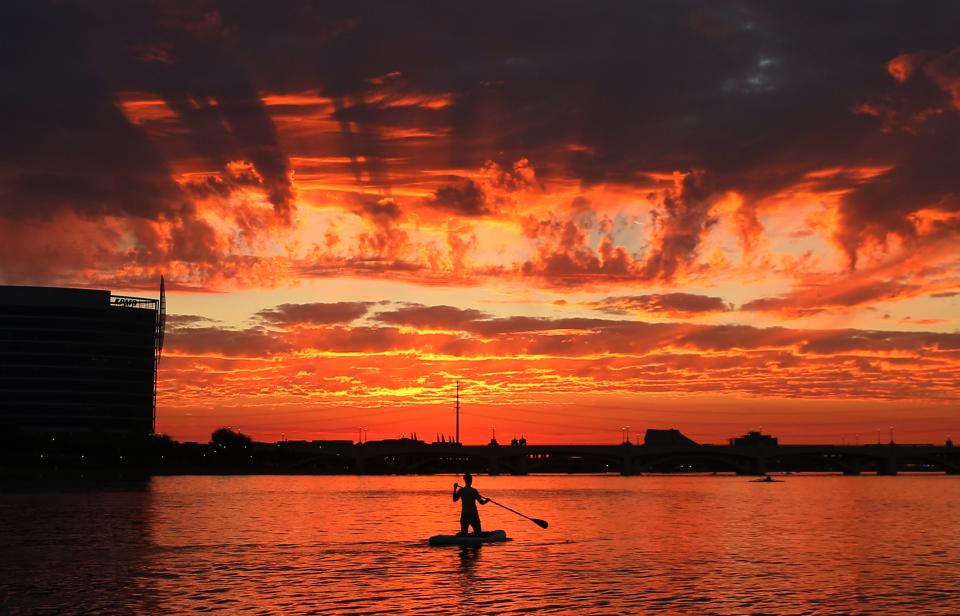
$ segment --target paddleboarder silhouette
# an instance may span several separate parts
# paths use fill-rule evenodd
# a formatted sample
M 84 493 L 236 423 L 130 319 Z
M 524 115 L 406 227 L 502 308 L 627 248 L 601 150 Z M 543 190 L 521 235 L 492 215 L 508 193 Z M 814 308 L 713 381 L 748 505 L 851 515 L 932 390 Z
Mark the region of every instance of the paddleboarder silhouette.
M 481 496 L 477 490 L 472 487 L 472 476 L 469 472 L 463 475 L 463 479 L 466 485 L 462 489 L 458 483 L 454 483 L 452 499 L 455 501 L 460 500 L 462 505 L 460 521 L 461 531 L 457 534 L 461 536 L 468 534 L 468 528 L 472 526 L 475 535 L 480 535 L 482 531 L 480 519 L 476 504 L 479 503 L 484 505 L 490 500 Z

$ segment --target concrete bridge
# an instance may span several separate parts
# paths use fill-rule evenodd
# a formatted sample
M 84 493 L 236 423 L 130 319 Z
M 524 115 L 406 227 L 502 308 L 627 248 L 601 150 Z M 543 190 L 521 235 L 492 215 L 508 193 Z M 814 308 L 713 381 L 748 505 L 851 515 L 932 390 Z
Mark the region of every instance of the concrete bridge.
M 713 445 L 546 445 L 505 446 L 446 443 L 431 444 L 408 439 L 354 444 L 322 445 L 315 454 L 301 457 L 295 466 L 303 470 L 336 462 L 341 469 L 361 474 L 404 474 L 471 471 L 498 474 L 609 472 L 631 475 L 653 472 L 733 472 L 740 475 L 762 475 L 768 472 L 836 471 L 850 476 L 865 472 L 891 476 L 903 471 L 925 471 L 960 474 L 960 447 L 925 445 L 764 445 L 751 446 Z

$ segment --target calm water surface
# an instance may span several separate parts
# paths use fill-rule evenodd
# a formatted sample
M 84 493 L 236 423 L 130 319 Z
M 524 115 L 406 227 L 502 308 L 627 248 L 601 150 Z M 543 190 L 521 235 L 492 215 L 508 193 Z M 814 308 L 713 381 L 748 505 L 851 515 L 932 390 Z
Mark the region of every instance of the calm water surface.
M 0 493 L 0 613 L 167 613 L 223 610 L 228 613 L 505 613 L 551 611 L 565 613 L 960 613 L 960 477 L 932 476 L 865 477 L 791 476 L 784 483 L 758 484 L 738 477 L 586 477 L 580 476 L 478 477 L 475 485 L 483 493 L 551 525 L 546 531 L 491 504 L 481 508 L 485 529 L 504 528 L 513 541 L 476 548 L 426 546 L 428 535 L 455 530 L 459 511 L 449 495 L 455 477 L 156 477 L 135 490 Z

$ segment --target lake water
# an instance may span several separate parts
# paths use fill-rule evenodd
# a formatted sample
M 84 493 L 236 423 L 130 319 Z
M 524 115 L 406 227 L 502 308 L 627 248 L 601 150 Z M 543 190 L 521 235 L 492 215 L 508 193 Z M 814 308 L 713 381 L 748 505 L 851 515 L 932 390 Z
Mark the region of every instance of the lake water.
M 223 610 L 229 613 L 506 613 L 550 611 L 562 613 L 853 613 L 960 614 L 960 477 L 932 476 L 871 477 L 789 476 L 784 483 L 760 484 L 741 477 L 619 476 L 476 477 L 479 492 L 551 525 L 547 531 L 491 504 L 481 508 L 485 529 L 504 528 L 513 541 L 474 548 L 426 546 L 427 536 L 457 529 L 458 505 L 450 501 L 453 476 L 380 477 L 324 476 L 243 476 L 235 477 L 157 477 L 133 489 L 12 492 L 0 494 L 0 613 L 169 613 Z

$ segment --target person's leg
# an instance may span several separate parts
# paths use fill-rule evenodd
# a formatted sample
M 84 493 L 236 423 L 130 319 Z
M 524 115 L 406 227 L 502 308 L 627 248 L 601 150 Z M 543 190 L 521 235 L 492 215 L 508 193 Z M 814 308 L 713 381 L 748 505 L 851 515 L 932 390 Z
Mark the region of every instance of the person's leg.
M 460 531 L 458 534 L 462 536 L 468 534 L 468 528 L 470 523 L 470 519 L 466 516 L 462 515 L 460 519 Z
M 480 535 L 482 531 L 481 527 L 481 523 L 479 513 L 475 513 L 472 518 L 471 522 L 471 526 L 473 527 L 475 534 Z

